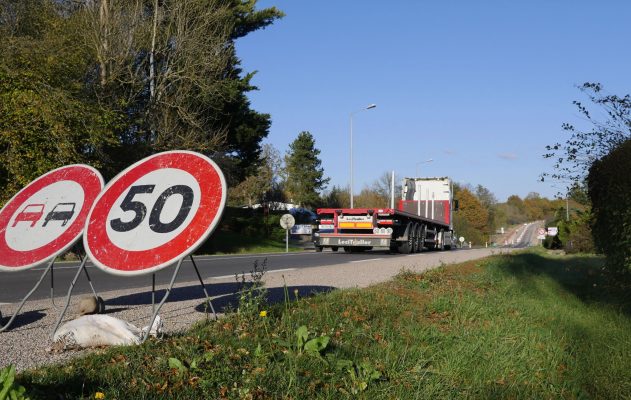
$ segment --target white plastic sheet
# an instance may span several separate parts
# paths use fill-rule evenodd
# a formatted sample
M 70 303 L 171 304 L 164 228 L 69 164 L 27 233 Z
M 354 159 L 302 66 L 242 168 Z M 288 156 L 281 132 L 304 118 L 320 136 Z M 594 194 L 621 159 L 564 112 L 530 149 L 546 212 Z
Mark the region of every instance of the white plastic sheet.
M 141 343 L 143 334 L 149 327 L 141 329 L 125 321 L 106 315 L 85 315 L 64 324 L 55 332 L 53 348 L 56 350 L 105 346 L 112 345 L 136 345 Z M 158 315 L 150 331 L 151 335 L 156 336 L 161 333 L 163 323 Z

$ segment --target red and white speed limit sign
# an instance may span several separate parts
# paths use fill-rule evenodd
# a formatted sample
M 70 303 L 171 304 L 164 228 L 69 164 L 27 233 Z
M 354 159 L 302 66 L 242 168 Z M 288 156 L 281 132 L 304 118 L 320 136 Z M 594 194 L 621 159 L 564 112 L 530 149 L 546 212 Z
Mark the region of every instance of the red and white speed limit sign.
M 103 187 L 103 178 L 97 170 L 89 166 L 78 164 L 61 167 L 51 171 L 37 178 L 14 196 L 0 211 L 0 271 L 15 271 L 27 269 L 40 264 L 64 252 L 78 240 L 83 231 L 89 211 Z
M 94 204 L 87 221 L 84 243 L 88 255 L 97 266 L 106 272 L 119 275 L 139 275 L 154 272 L 169 265 L 191 253 L 212 233 L 219 221 L 226 202 L 226 183 L 222 172 L 212 160 L 198 153 L 187 151 L 171 151 L 153 155 L 130 166 L 109 182 Z

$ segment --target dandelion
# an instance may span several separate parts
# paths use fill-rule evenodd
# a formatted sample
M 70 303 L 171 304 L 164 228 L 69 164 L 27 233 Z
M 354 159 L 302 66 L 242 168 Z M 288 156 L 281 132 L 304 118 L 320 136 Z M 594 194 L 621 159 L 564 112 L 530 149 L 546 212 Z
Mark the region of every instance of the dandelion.
M 105 394 L 101 392 L 96 392 L 94 398 L 97 399 L 105 399 Z
M 267 315 L 267 311 L 263 310 L 264 311 L 260 311 L 259 316 L 262 317 L 266 317 Z

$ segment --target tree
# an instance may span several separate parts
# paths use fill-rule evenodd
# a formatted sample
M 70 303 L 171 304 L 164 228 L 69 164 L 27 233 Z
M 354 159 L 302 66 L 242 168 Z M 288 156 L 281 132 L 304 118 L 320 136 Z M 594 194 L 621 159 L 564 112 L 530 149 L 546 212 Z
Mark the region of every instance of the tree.
M 265 144 L 261 155 L 261 159 L 256 173 L 249 176 L 230 191 L 230 202 L 236 205 L 240 205 L 247 204 L 250 208 L 256 203 L 270 202 L 281 199 L 274 199 L 274 197 L 280 190 L 280 174 L 282 166 L 279 152 L 271 144 Z
M 210 154 L 223 153 L 224 157 L 219 157 L 223 164 L 228 164 L 228 181 L 237 183 L 256 171 L 261 150 L 260 141 L 269 134 L 270 116 L 252 111 L 245 93 L 257 89 L 250 84 L 254 73 L 244 74 L 234 48 L 234 40 L 270 24 L 283 14 L 274 8 L 255 10 L 256 0 L 189 0 L 143 1 L 100 0 L 83 2 L 80 10 L 86 23 L 87 44 L 93 51 L 97 67 L 92 70 L 91 88 L 101 102 L 127 116 L 127 123 L 118 133 L 125 150 L 123 163 L 128 163 L 149 153 L 176 148 L 190 149 Z
M 548 177 L 571 183 L 581 183 L 585 178 L 586 173 L 595 161 L 610 153 L 614 149 L 631 137 L 631 98 L 628 94 L 622 97 L 606 94 L 601 84 L 587 82 L 580 86 L 579 90 L 587 96 L 590 102 L 597 106 L 601 114 L 605 119 L 601 120 L 596 113 L 590 111 L 588 107 L 579 101 L 572 102 L 591 127 L 585 130 L 566 122 L 561 126 L 570 136 L 564 144 L 557 143 L 545 147 L 548 152 L 543 157 L 555 160 L 554 172 L 541 174 L 541 181 Z
M 354 206 L 358 208 L 384 208 L 388 207 L 389 203 L 389 196 L 384 196 L 378 191 L 373 188 L 366 187 L 354 198 Z
M 5 201 L 34 178 L 54 168 L 73 163 L 87 163 L 102 170 L 107 168 L 108 162 L 105 151 L 116 146 L 117 140 L 113 132 L 119 125 L 121 120 L 117 114 L 101 107 L 97 102 L 85 96 L 81 82 L 90 64 L 88 54 L 76 43 L 81 41 L 76 19 L 62 17 L 56 3 L 44 0 L 31 0 L 23 2 L 0 1 L 0 150 L 4 156 L 0 169 L 0 204 Z
M 481 185 L 477 185 L 475 189 L 475 195 L 476 197 L 487 211 L 488 217 L 487 225 L 490 232 L 494 231 L 497 227 L 496 223 L 497 205 L 497 200 L 494 194 L 487 188 Z
M 631 272 L 631 173 L 631 140 L 628 140 L 599 160 L 595 161 L 589 171 L 588 178 L 588 191 L 592 206 L 593 223 L 592 228 L 594 241 L 598 249 L 606 255 L 607 265 L 610 270 L 627 273 Z
M 76 162 L 89 162 L 109 178 L 132 162 L 154 152 L 179 148 L 199 151 L 212 156 L 224 170 L 231 187 L 257 172 L 261 159 L 261 140 L 268 135 L 270 116 L 252 110 L 246 94 L 256 88 L 250 83 L 254 74 L 242 71 L 234 44 L 235 40 L 272 23 L 284 15 L 275 8 L 256 9 L 256 0 L 81 0 L 77 1 L 35 0 L 16 1 L 0 0 L 0 95 L 2 99 L 0 122 L 0 149 L 6 157 L 0 169 L 0 202 L 41 173 L 59 165 Z
M 325 188 L 331 178 L 324 178 L 324 171 L 321 165 L 321 161 L 318 157 L 320 151 L 315 146 L 315 140 L 310 132 L 302 131 L 298 136 L 289 146 L 289 150 L 285 157 L 285 182 L 284 186 L 290 200 L 306 207 L 310 207 L 315 205 L 320 201 L 319 192 Z
M 459 236 L 463 236 L 468 241 L 476 243 L 481 243 L 488 239 L 489 230 L 488 229 L 488 213 L 484 207 L 476 197 L 472 194 L 470 190 L 466 189 L 459 189 L 455 195 L 459 201 L 459 211 L 454 214 L 454 229 Z
M 331 190 L 325 193 L 322 197 L 320 205 L 325 208 L 350 208 L 350 196 L 349 187 L 344 188 L 334 185 Z

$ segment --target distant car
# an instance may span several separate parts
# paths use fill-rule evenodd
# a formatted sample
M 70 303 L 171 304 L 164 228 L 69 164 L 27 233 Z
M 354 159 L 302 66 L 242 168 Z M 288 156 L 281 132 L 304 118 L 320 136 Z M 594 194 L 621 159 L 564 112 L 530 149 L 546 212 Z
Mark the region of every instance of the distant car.
M 53 220 L 58 221 L 63 221 L 61 226 L 65 226 L 74 214 L 75 207 L 75 203 L 58 203 L 53 209 L 52 211 L 48 213 L 42 226 L 45 227 L 48 223 L 48 222 Z
M 45 204 L 30 204 L 25 206 L 23 210 L 17 215 L 13 223 L 12 227 L 16 226 L 18 222 L 31 222 L 30 228 L 34 227 L 36 223 L 40 220 L 43 215 Z

